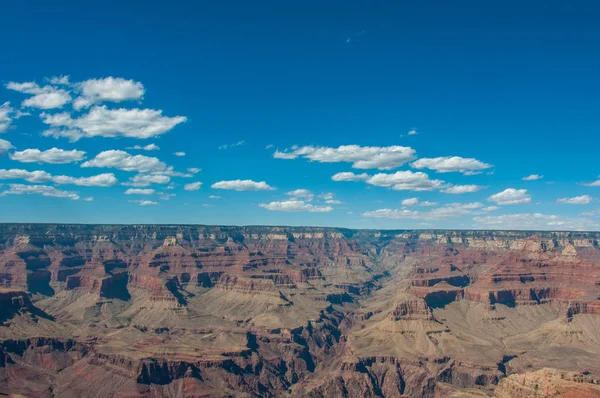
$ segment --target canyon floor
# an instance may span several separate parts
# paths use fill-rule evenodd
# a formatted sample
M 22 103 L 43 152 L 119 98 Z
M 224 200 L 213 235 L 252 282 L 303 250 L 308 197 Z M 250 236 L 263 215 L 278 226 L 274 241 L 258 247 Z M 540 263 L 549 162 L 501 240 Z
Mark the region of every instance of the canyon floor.
M 600 397 L 600 233 L 582 232 L 459 231 L 384 231 L 302 227 L 221 227 L 217 226 L 0 224 L 0 395 L 19 397 L 472 397 Z

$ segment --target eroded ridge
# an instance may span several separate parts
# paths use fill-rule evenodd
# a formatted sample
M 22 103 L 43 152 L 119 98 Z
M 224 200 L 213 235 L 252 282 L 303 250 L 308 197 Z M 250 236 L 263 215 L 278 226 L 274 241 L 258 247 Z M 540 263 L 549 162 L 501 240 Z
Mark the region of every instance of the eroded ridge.
M 374 231 L 319 228 L 265 227 L 54 225 L 0 224 L 0 393 L 40 397 L 93 396 L 161 397 L 232 396 L 450 396 L 454 394 L 488 396 L 511 388 L 515 376 L 547 367 L 558 367 L 563 372 L 583 372 L 591 378 L 600 376 L 600 254 L 598 233 L 469 231 Z

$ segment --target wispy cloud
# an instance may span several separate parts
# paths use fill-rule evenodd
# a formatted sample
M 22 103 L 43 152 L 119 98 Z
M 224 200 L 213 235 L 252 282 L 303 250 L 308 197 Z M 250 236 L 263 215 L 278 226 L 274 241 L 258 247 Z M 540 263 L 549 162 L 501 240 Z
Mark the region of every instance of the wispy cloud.
M 243 140 L 242 140 L 232 144 L 227 144 L 219 146 L 218 149 L 223 150 L 225 150 L 231 148 L 240 146 L 245 145 L 245 141 Z M 269 147 L 270 146 L 267 146 L 267 150 Z

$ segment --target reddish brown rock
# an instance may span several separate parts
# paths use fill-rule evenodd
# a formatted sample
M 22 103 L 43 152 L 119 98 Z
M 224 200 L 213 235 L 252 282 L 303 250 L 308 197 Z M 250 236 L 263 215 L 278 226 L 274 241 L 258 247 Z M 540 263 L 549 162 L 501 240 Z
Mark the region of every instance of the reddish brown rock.
M 486 396 L 509 393 L 524 394 L 511 383 L 515 375 L 559 362 L 567 371 L 589 372 L 570 383 L 556 383 L 548 390 L 562 393 L 587 391 L 595 381 L 580 384 L 579 378 L 595 380 L 600 371 L 600 253 L 597 233 L 450 231 L 364 231 L 318 228 L 173 226 L 4 225 L 0 225 L 0 393 L 42 397 L 99 396 L 134 397 L 309 396 L 313 397 Z

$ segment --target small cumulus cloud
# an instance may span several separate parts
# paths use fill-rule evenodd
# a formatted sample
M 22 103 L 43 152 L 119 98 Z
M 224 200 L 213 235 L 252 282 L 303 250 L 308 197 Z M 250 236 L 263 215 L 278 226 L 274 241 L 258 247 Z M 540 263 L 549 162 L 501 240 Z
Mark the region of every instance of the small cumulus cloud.
M 43 170 L 30 171 L 19 169 L 0 169 L 0 179 L 5 180 L 9 180 L 22 179 L 26 181 L 36 183 L 53 182 L 59 185 L 74 185 L 83 186 L 108 187 L 118 184 L 118 181 L 113 173 L 105 173 L 88 177 L 75 177 L 63 175 L 52 175 Z
M 441 173 L 456 172 L 460 172 L 464 174 L 473 174 L 492 167 L 492 165 L 485 163 L 473 158 L 464 158 L 457 156 L 447 156 L 449 157 L 423 158 L 419 159 L 411 163 L 412 167 L 419 169 L 427 168 Z
M 216 189 L 232 190 L 241 191 L 270 191 L 276 189 L 269 185 L 264 181 L 257 182 L 252 180 L 241 180 L 236 180 L 220 181 L 211 185 L 211 188 Z
M 71 101 L 71 97 L 68 91 L 50 85 L 40 86 L 34 82 L 26 82 L 22 83 L 10 82 L 5 85 L 7 89 L 30 95 L 32 96 L 24 100 L 21 104 L 24 107 L 43 109 L 52 109 L 61 108 L 66 104 Z
M 450 186 L 446 188 L 441 190 L 441 192 L 449 194 L 458 194 L 471 193 L 476 192 L 484 188 L 483 186 L 475 185 L 469 184 L 471 185 L 458 185 Z
M 264 204 L 260 204 L 259 206 L 268 210 L 272 211 L 295 212 L 308 212 L 319 213 L 330 212 L 334 210 L 332 206 L 320 206 L 311 204 L 301 200 L 289 199 L 291 200 L 280 201 L 276 201 Z
M 301 199 L 308 201 L 312 201 L 314 197 L 314 195 L 310 190 L 304 189 L 297 189 L 286 193 L 288 194 L 287 195 L 291 196 L 292 198 Z
M 129 200 L 129 202 L 133 203 L 137 203 L 141 206 L 145 206 L 158 205 L 159 203 L 154 201 L 148 200 Z
M 597 178 L 599 178 L 598 180 L 588 183 L 583 183 L 580 185 L 591 187 L 600 187 L 600 176 Z
M 545 176 L 536 174 L 532 174 L 522 178 L 523 181 L 533 181 L 542 179 Z
M 39 163 L 62 164 L 77 162 L 83 160 L 86 153 L 85 151 L 71 150 L 65 150 L 57 148 L 52 148 L 44 151 L 37 149 L 26 149 L 22 151 L 16 151 L 9 155 L 12 160 L 25 163 Z
M 0 156 L 3 156 L 7 154 L 9 150 L 13 149 L 14 147 L 10 142 L 6 140 L 0 139 Z
M 428 191 L 438 189 L 443 186 L 443 181 L 439 180 L 431 180 L 428 175 L 422 172 L 403 171 L 399 171 L 392 174 L 379 173 L 374 175 L 366 180 L 367 184 L 384 187 L 389 187 L 394 190 Z
M 127 189 L 125 192 L 126 195 L 150 195 L 154 194 L 155 190 L 153 189 L 143 189 L 129 188 L 131 189 Z
M 379 147 L 373 146 L 346 145 L 335 148 L 331 147 L 320 147 L 308 146 L 293 148 L 289 150 L 281 151 L 277 150 L 272 157 L 279 159 L 290 159 L 303 158 L 313 161 L 324 163 L 346 162 L 351 163 L 353 168 L 362 169 L 373 169 L 388 170 L 399 167 L 403 165 L 414 158 L 416 151 L 410 147 L 398 146 Z
M 103 105 L 92 107 L 89 112 L 74 119 L 66 112 L 49 114 L 45 113 L 40 114 L 43 122 L 51 127 L 42 133 L 43 136 L 57 138 L 64 137 L 74 142 L 82 138 L 103 137 L 107 138 L 114 137 L 123 137 L 143 139 L 159 136 L 171 130 L 179 124 L 185 122 L 188 118 L 181 116 L 171 117 L 163 116 L 161 110 L 143 109 L 110 109 Z
M 389 208 L 370 211 L 363 213 L 363 217 L 376 218 L 401 219 L 426 220 L 442 220 L 450 218 L 474 214 L 483 207 L 482 203 L 477 202 L 471 203 L 451 203 L 438 208 L 433 209 L 429 211 L 421 211 L 406 209 L 389 209 Z
M 581 195 L 583 196 L 579 196 L 568 198 L 561 198 L 557 200 L 557 203 L 565 204 L 582 205 L 588 204 L 592 202 L 592 197 L 589 195 Z
M 364 181 L 368 179 L 369 177 L 370 176 L 366 173 L 356 174 L 352 172 L 341 172 L 332 176 L 332 180 L 334 181 L 345 182 L 350 181 L 348 182 Z
M 440 203 L 436 202 L 426 201 L 420 201 L 418 198 L 414 197 L 412 198 L 408 198 L 401 201 L 402 206 L 418 206 L 429 207 L 436 206 Z
M 170 181 L 170 177 L 166 175 L 160 174 L 144 174 L 140 173 L 130 178 L 128 183 L 125 184 L 128 185 L 140 187 L 144 187 L 153 184 L 168 184 Z
M 124 151 L 118 150 L 108 150 L 100 153 L 94 158 L 83 163 L 80 167 L 85 167 L 114 168 L 126 171 L 151 172 L 165 171 L 167 167 L 165 163 L 161 162 L 158 158 L 141 155 L 132 155 Z
M 141 150 L 149 151 L 153 151 L 161 149 L 160 148 L 160 147 L 153 143 L 152 143 L 145 146 L 136 145 L 132 147 L 128 147 L 127 149 Z
M 197 191 L 201 188 L 202 182 L 192 182 L 194 183 L 185 184 L 184 186 L 184 190 L 189 191 Z
M 500 205 L 505 205 L 526 204 L 531 202 L 531 196 L 528 194 L 526 189 L 520 189 L 508 188 L 503 191 L 490 196 L 488 200 L 496 203 Z
M 11 195 L 36 194 L 47 197 L 66 198 L 73 200 L 78 200 L 83 199 L 76 192 L 60 190 L 54 187 L 45 185 L 35 185 L 13 184 L 9 184 L 9 189 L 2 192 L 0 192 L 0 196 Z
M 14 113 L 14 109 L 10 106 L 10 102 L 4 102 L 0 107 L 0 133 L 4 132 L 8 129 L 12 122 L 12 116 Z
M 74 100 L 73 107 L 77 110 L 88 107 L 94 104 L 102 102 L 120 102 L 130 100 L 141 100 L 145 92 L 144 85 L 140 82 L 117 77 L 108 77 L 99 79 L 91 79 L 73 84 L 74 89 L 80 93 L 80 96 Z

